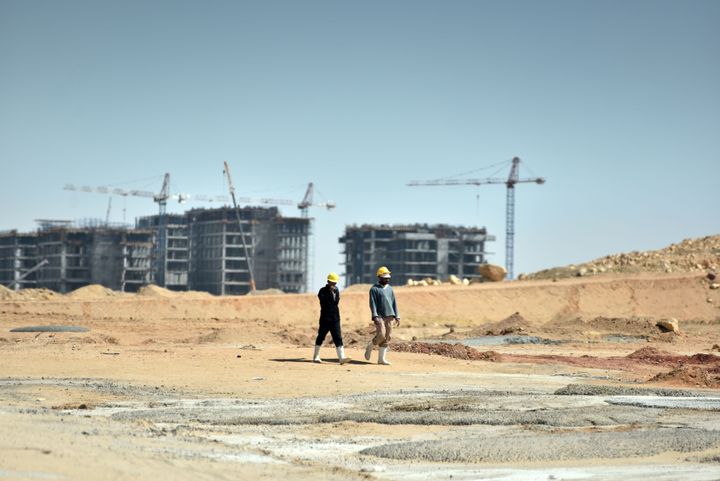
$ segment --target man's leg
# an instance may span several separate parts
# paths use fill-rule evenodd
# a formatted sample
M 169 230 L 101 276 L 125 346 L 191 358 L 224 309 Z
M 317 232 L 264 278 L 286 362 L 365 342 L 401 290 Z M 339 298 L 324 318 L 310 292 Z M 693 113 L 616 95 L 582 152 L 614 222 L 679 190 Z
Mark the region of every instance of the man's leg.
M 382 345 L 385 341 L 385 336 L 383 331 L 384 327 L 384 323 L 381 317 L 374 320 L 376 333 L 372 341 L 374 345 Z
M 319 354 L 321 346 L 325 339 L 330 328 L 326 323 L 320 322 L 318 333 L 315 343 L 313 357 L 313 362 L 319 363 L 323 362 L 322 361 Z
M 373 320 L 376 331 L 375 335 L 369 343 L 367 344 L 365 352 L 365 359 L 369 361 L 371 357 L 374 346 L 378 345 L 384 342 L 383 327 L 383 321 L 378 318 L 373 319 Z
M 382 338 L 378 344 L 381 347 L 387 347 L 389 341 L 391 337 L 393 317 L 384 317 L 381 322 L 376 322 L 376 327 L 382 335 Z
M 339 321 L 338 321 L 331 324 L 330 328 L 330 332 L 334 343 L 336 347 L 336 351 L 338 356 L 338 360 L 340 364 L 344 364 L 350 361 L 350 358 L 346 357 L 344 351 L 344 347 L 341 332 L 341 326 Z
M 392 328 L 392 323 L 395 317 L 383 317 L 383 323 L 385 330 L 384 340 L 379 349 L 378 360 L 378 364 L 391 365 L 391 363 L 386 359 L 386 355 L 388 348 L 388 344 L 391 338 Z
M 316 346 L 322 346 L 323 343 L 327 335 L 330 330 L 330 326 L 327 323 L 321 322 L 320 323 L 315 343 Z

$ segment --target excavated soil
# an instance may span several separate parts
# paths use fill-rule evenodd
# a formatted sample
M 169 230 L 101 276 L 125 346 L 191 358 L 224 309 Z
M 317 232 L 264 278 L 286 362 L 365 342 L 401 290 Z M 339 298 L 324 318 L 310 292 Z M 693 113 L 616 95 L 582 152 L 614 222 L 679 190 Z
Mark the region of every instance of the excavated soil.
M 632 252 L 609 255 L 583 264 L 558 267 L 520 276 L 523 279 L 556 279 L 570 277 L 600 275 L 607 273 L 621 273 L 625 274 L 644 272 L 666 273 L 679 272 L 698 272 L 709 271 L 713 279 L 720 267 L 720 235 L 691 239 L 686 239 L 679 243 L 654 251 Z
M 716 457 L 720 456 L 720 357 L 714 349 L 720 342 L 720 294 L 709 286 L 705 272 L 682 274 L 646 274 L 449 286 L 396 288 L 403 323 L 394 330 L 388 355 L 392 366 L 377 365 L 377 351 L 368 363 L 363 350 L 374 331 L 368 315 L 367 289 L 345 289 L 341 302 L 343 335 L 350 362 L 339 366 L 328 335 L 319 365 L 310 361 L 319 318 L 315 294 L 220 297 L 150 288 L 140 294 L 118 294 L 93 285 L 65 296 L 42 290 L 0 291 L 0 476 L 15 479 L 253 479 L 422 480 L 437 479 L 625 479 L 647 481 L 720 478 Z M 509 336 L 547 338 L 551 343 L 498 344 L 483 350 L 462 343 L 472 338 Z M 84 326 L 89 332 L 9 332 L 22 326 Z M 657 321 L 676 319 L 681 332 L 661 333 Z

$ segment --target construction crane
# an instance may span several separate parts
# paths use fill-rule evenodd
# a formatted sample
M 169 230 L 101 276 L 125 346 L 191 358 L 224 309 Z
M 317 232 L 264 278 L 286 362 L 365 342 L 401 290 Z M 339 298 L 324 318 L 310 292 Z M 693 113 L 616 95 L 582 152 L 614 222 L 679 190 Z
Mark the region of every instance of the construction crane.
M 126 190 L 118 188 L 81 186 L 77 187 L 71 183 L 64 186 L 65 190 L 104 194 L 121 196 L 125 197 L 130 196 L 152 198 L 158 205 L 159 212 L 158 217 L 157 243 L 157 256 L 156 277 L 155 281 L 157 285 L 165 287 L 166 227 L 166 209 L 168 199 L 174 199 L 181 203 L 188 200 L 188 196 L 184 194 L 177 194 L 171 195 L 169 191 L 170 179 L 170 174 L 165 172 L 162 187 L 158 193 L 154 193 L 150 191 L 138 190 Z M 109 223 L 110 202 L 106 216 L 106 224 Z
M 308 245 L 305 251 L 305 260 L 304 258 L 306 276 L 305 281 L 305 292 L 309 291 L 310 281 L 314 275 L 314 240 L 312 225 L 312 219 L 308 220 Z M 314 203 L 314 185 L 312 181 L 308 185 L 306 192 L 302 200 L 297 206 L 301 212 L 301 217 L 305 218 L 309 218 L 309 207 L 319 207 L 331 210 L 336 207 L 335 202 L 329 201 L 318 203 Z
M 152 198 L 157 203 L 159 209 L 157 239 L 157 253 L 158 265 L 156 269 L 156 284 L 165 286 L 165 274 L 164 270 L 166 251 L 166 211 L 168 199 L 181 203 L 197 201 L 204 202 L 215 202 L 225 204 L 232 202 L 239 222 L 239 204 L 287 206 L 295 205 L 300 209 L 302 217 L 307 218 L 309 207 L 320 207 L 330 210 L 335 208 L 336 204 L 331 201 L 314 203 L 314 183 L 309 183 L 304 197 L 301 202 L 285 199 L 264 197 L 260 198 L 246 197 L 239 197 L 235 195 L 235 189 L 232 182 L 228 165 L 225 161 L 225 172 L 230 190 L 230 197 L 223 195 L 209 196 L 211 195 L 181 193 L 172 195 L 169 190 L 170 180 L 170 173 L 164 175 L 162 187 L 158 193 L 145 190 L 129 190 L 104 186 L 94 187 L 85 185 L 79 186 L 68 184 L 64 185 L 65 190 L 89 193 L 97 193 L 109 195 L 105 221 L 109 225 L 112 196 Z M 254 272 L 251 266 L 252 262 L 248 255 L 247 246 L 244 244 L 250 275 L 251 290 L 255 290 Z M 310 254 L 311 246 L 307 248 L 305 263 L 310 271 Z M 306 289 L 311 276 L 309 271 L 306 280 Z M 246 239 L 242 236 L 243 244 Z
M 308 185 L 306 192 L 303 199 L 297 206 L 301 211 L 301 215 L 304 219 L 308 217 L 308 211 L 310 207 L 321 207 L 330 210 L 334 209 L 336 206 L 335 202 L 330 201 L 319 203 L 314 203 L 314 185 L 312 181 Z
M 235 195 L 235 189 L 232 182 L 230 170 L 227 161 L 224 161 L 224 173 L 227 179 L 230 194 L 232 198 L 233 205 L 235 212 L 244 251 L 244 253 L 249 273 L 250 292 L 255 292 L 256 287 L 253 270 L 253 264 L 249 255 L 243 227 L 241 220 L 239 207 Z
M 112 196 L 152 198 L 158 205 L 158 219 L 156 256 L 157 260 L 155 284 L 165 287 L 165 279 L 167 223 L 166 209 L 168 200 L 173 200 L 182 203 L 195 201 L 208 202 L 228 203 L 231 198 L 221 195 L 215 196 L 180 193 L 170 194 L 170 174 L 165 172 L 162 187 L 158 193 L 144 190 L 128 190 L 120 188 L 113 188 L 105 186 L 93 187 L 85 185 L 79 186 L 72 184 L 65 184 L 64 190 L 92 193 L 108 194 L 110 197 L 106 214 L 106 225 L 109 225 L 109 220 Z M 233 200 L 242 203 L 264 205 L 295 205 L 294 201 L 287 199 L 261 198 L 240 197 Z
M 506 259 L 506 267 L 508 279 L 513 280 L 514 256 L 514 239 L 515 231 L 514 227 L 515 209 L 515 185 L 521 183 L 529 183 L 544 184 L 546 180 L 542 177 L 524 178 L 520 178 L 519 173 L 519 169 L 521 161 L 518 157 L 513 157 L 510 172 L 507 179 L 499 178 L 467 179 L 441 179 L 426 181 L 412 181 L 407 184 L 409 186 L 445 186 L 468 185 L 505 184 L 507 188 L 506 193 Z

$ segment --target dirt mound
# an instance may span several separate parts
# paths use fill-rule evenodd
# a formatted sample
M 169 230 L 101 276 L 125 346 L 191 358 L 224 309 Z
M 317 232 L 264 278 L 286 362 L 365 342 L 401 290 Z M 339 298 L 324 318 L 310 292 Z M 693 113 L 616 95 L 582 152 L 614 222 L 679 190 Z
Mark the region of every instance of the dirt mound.
M 61 296 L 60 294 L 54 291 L 48 289 L 42 288 L 33 288 L 31 289 L 23 289 L 14 293 L 12 298 L 15 300 L 38 301 L 36 300 L 51 300 L 57 298 Z
M 281 340 L 281 342 L 286 343 L 292 344 L 298 346 L 309 346 L 313 345 L 315 340 L 316 334 L 309 334 L 292 330 L 292 331 L 286 328 L 281 331 L 275 332 L 275 336 Z M 328 334 L 328 339 L 326 339 L 326 343 L 330 337 Z M 342 340 L 345 342 L 345 339 Z
M 0 285 L 0 300 L 7 300 L 11 299 L 15 297 L 15 292 L 12 290 L 7 288 L 7 287 Z
M 720 356 L 702 353 L 697 353 L 690 356 L 681 355 L 677 355 L 651 347 L 643 347 L 626 356 L 628 358 L 652 364 L 662 364 L 673 363 L 680 364 L 705 365 L 711 368 L 720 370 Z
M 698 366 L 682 365 L 666 373 L 659 373 L 647 382 L 662 382 L 674 385 L 691 386 L 695 386 L 711 388 L 720 388 L 720 372 L 717 370 L 705 368 Z
M 98 284 L 94 284 L 85 286 L 71 292 L 66 296 L 76 299 L 93 299 L 110 297 L 114 297 L 119 294 L 111 289 L 110 289 Z
M 720 367 L 720 356 L 714 355 L 712 354 L 698 353 L 688 357 L 688 362 L 695 364 L 718 364 L 718 367 Z
M 440 343 L 411 342 L 407 343 L 392 343 L 391 350 L 399 352 L 406 352 L 424 354 L 433 354 L 457 359 L 468 360 L 480 360 L 496 362 L 501 360 L 501 355 L 494 351 L 479 351 L 471 347 L 458 343 L 454 344 Z
M 692 239 L 686 239 L 678 244 L 674 244 L 659 250 L 641 252 L 637 251 L 609 255 L 583 264 L 552 268 L 529 274 L 521 274 L 518 279 L 550 279 L 592 275 L 604 273 L 675 272 L 690 272 L 706 270 L 715 271 L 720 269 L 720 235 Z
M 685 358 L 682 356 L 677 356 L 665 351 L 662 351 L 652 347 L 644 347 L 631 353 L 626 356 L 628 358 L 637 360 L 653 364 L 660 364 L 670 362 L 677 362 Z
M 344 292 L 348 292 L 346 293 L 357 292 L 363 292 L 368 293 L 369 291 L 372 286 L 372 284 L 355 284 L 348 286 L 341 291 Z
M 180 296 L 178 293 L 152 284 L 141 287 L 137 292 L 138 295 L 150 297 L 167 298 L 172 298 Z
M 656 341 L 673 342 L 678 334 L 671 332 L 665 332 L 658 326 L 655 319 L 643 317 L 610 317 L 599 316 L 588 319 L 579 317 L 563 322 L 545 324 L 542 329 L 543 333 L 549 333 L 565 335 L 573 337 L 602 336 L 612 335 L 616 336 L 635 337 Z
M 182 296 L 182 297 L 193 298 L 211 298 L 215 297 L 214 295 L 208 292 L 200 291 L 195 291 L 192 290 L 188 291 L 179 291 L 175 293 L 178 294 Z
M 279 295 L 283 295 L 286 293 L 280 289 L 274 288 L 268 288 L 270 289 L 257 290 L 248 292 L 247 295 L 254 296 Z
M 487 325 L 482 328 L 483 334 L 492 336 L 501 335 L 524 333 L 528 331 L 532 327 L 532 323 L 523 317 L 519 312 L 516 312 L 506 318 L 496 322 Z
M 651 378 L 647 382 L 662 382 L 676 385 L 715 388 L 720 387 L 720 357 L 712 354 L 697 353 L 691 356 L 674 355 L 651 347 L 643 347 L 625 357 L 645 363 L 660 365 L 665 364 L 675 365 L 669 372 L 660 373 Z

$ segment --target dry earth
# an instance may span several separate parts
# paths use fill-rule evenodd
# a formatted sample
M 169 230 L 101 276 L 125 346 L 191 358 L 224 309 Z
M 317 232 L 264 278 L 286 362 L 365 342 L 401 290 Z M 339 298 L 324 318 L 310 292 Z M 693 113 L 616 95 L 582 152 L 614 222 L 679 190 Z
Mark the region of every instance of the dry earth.
M 92 285 L 65 296 L 46 291 L 0 292 L 0 479 L 276 479 L 281 476 L 291 479 L 639 479 L 720 479 L 720 294 L 705 271 L 685 273 L 605 274 L 601 276 L 475 285 L 395 288 L 404 323 L 395 332 L 389 367 L 366 362 L 361 351 L 370 334 L 365 287 L 348 289 L 342 297 L 343 330 L 352 363 L 340 367 L 330 343 L 322 350 L 327 361 L 320 365 L 309 362 L 316 325 L 317 301 L 314 295 L 273 295 L 217 298 L 203 293 L 174 294 L 153 286 L 134 296 Z M 39 326 L 74 326 L 88 329 L 84 332 L 16 332 L 12 330 Z M 655 323 L 672 317 L 679 322 L 680 332 L 663 332 Z

